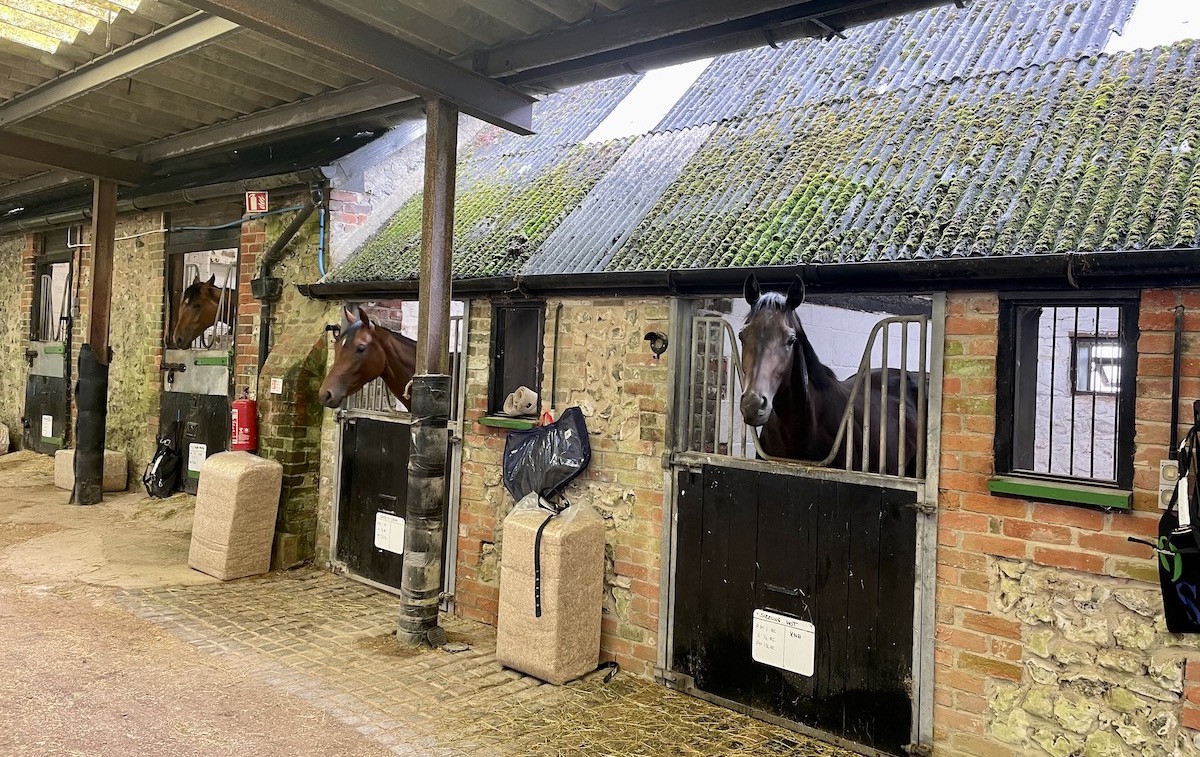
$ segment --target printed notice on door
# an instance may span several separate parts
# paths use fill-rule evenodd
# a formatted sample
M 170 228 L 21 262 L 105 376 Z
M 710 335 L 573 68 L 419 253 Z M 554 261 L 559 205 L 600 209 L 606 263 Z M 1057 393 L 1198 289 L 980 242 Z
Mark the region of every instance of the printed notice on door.
M 189 471 L 200 473 L 203 467 L 207 456 L 207 448 L 205 444 L 189 443 L 188 465 L 187 466 Z
M 752 660 L 806 676 L 812 676 L 814 671 L 815 651 L 815 627 L 812 623 L 792 617 L 757 609 L 753 613 Z
M 46 439 L 53 438 L 53 417 L 50 415 L 41 415 L 41 438 Z
M 403 554 L 405 519 L 382 511 L 377 511 L 376 515 L 374 544 L 376 548 L 397 554 Z

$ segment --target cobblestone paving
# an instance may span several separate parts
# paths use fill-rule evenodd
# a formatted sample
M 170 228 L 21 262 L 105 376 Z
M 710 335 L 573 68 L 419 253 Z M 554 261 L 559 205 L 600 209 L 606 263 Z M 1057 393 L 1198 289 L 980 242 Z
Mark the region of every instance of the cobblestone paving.
M 397 601 L 393 596 L 324 571 L 309 570 L 213 585 L 123 591 L 117 598 L 124 607 L 229 664 L 311 702 L 401 755 L 706 755 L 813 755 L 839 757 L 853 754 L 623 674 L 604 685 L 600 673 L 558 688 L 503 668 L 494 658 L 494 637 L 486 626 L 443 615 L 442 623 L 452 641 L 468 644 L 469 650 L 455 654 L 427 648 L 415 650 L 397 644 L 392 634 Z

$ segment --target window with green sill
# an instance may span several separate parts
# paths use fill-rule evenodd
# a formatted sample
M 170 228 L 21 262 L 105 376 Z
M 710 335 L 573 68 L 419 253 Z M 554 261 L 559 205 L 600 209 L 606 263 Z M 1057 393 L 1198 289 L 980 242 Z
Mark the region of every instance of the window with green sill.
M 998 475 L 989 485 L 994 493 L 1088 505 L 1126 507 L 1133 482 L 1134 415 L 1138 328 L 1138 293 L 1106 292 L 1086 295 L 1010 295 L 1001 298 L 997 366 L 995 468 Z
M 543 347 L 545 320 L 545 303 L 540 301 L 528 302 L 495 303 L 492 310 L 491 351 L 488 409 L 489 416 L 502 416 L 505 399 L 519 387 L 524 386 L 540 394 L 541 387 Z

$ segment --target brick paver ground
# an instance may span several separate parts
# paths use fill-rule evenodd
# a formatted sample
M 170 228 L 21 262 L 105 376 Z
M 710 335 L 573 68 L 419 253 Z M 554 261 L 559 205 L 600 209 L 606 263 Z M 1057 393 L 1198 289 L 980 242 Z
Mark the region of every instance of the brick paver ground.
M 566 686 L 551 686 L 502 667 L 494 658 L 494 637 L 486 626 L 452 617 L 442 617 L 451 641 L 470 645 L 461 653 L 401 647 L 392 636 L 397 598 L 326 571 L 307 570 L 213 585 L 129 590 L 117 594 L 119 604 L 229 665 L 316 705 L 401 755 L 801 755 L 840 756 L 853 754 L 623 674 L 605 685 L 599 673 Z

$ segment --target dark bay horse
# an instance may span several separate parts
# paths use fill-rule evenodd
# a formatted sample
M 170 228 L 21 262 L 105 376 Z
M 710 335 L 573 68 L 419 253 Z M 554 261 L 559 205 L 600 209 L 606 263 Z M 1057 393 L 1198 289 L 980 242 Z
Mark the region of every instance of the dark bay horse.
M 795 311 L 804 300 L 804 286 L 797 276 L 786 295 L 775 292 L 762 292 L 753 274 L 744 284 L 744 296 L 752 308 L 740 333 L 743 386 L 740 408 L 747 425 L 761 427 L 760 442 L 763 451 L 772 457 L 819 462 L 829 456 L 850 398 L 855 377 L 839 381 L 835 373 L 818 358 Z M 925 379 L 910 370 L 903 387 L 899 368 L 872 370 L 868 393 L 871 423 L 867 465 L 863 465 L 862 434 L 864 406 L 861 387 L 853 409 L 854 436 L 851 470 L 917 476 L 918 434 L 918 382 Z M 881 389 L 883 380 L 887 382 L 885 461 L 881 465 L 879 452 Z M 907 403 L 905 422 L 905 459 L 899 460 L 899 402 Z M 845 468 L 847 443 L 844 439 L 830 465 Z
M 185 349 L 208 329 L 216 324 L 219 320 L 232 330 L 234 326 L 234 304 L 237 295 L 235 290 L 215 285 L 216 274 L 213 274 L 208 281 L 201 281 L 198 276 L 183 292 L 178 305 L 175 326 L 172 332 L 169 346 L 178 349 Z
M 346 309 L 345 314 L 349 324 L 335 342 L 334 362 L 319 390 L 319 400 L 328 408 L 338 408 L 346 397 L 357 392 L 370 381 L 382 377 L 394 397 L 408 404 L 408 387 L 414 375 L 416 363 L 416 342 L 373 321 L 358 307 L 356 312 Z

